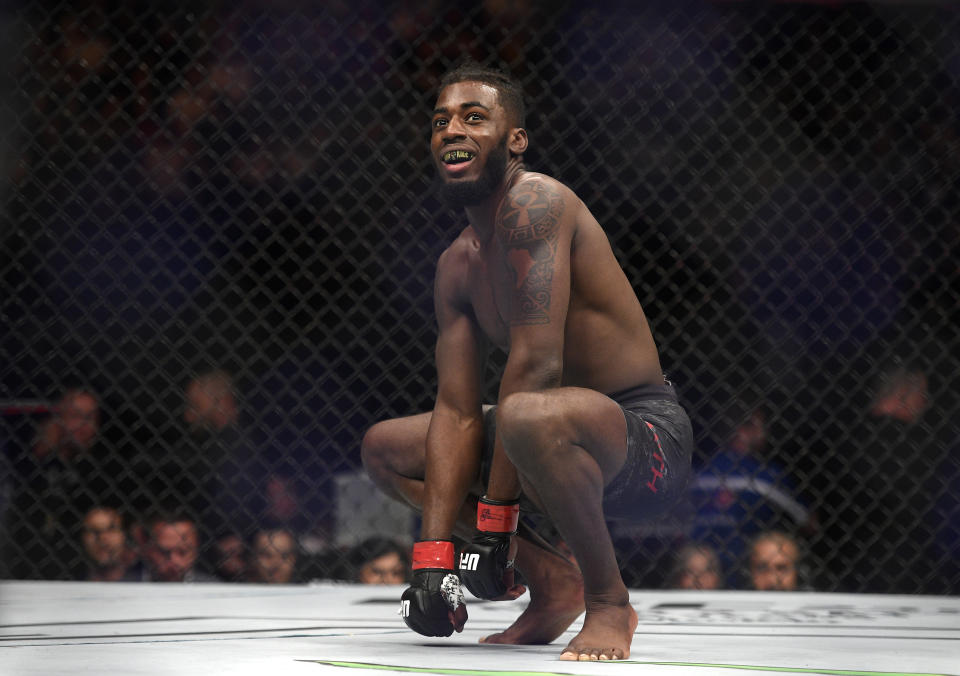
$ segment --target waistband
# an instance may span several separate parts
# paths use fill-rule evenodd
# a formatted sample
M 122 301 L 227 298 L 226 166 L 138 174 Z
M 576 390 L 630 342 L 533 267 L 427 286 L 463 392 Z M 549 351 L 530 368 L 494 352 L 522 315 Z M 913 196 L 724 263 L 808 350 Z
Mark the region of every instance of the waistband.
M 674 388 L 671 384 L 653 385 L 640 385 L 613 393 L 606 395 L 621 405 L 629 402 L 644 401 L 661 401 L 666 400 L 677 402 L 677 396 Z

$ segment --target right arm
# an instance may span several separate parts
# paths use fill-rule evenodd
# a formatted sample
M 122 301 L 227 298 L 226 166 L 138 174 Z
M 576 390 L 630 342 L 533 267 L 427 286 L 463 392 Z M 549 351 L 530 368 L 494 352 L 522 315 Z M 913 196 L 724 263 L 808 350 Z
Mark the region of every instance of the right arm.
M 435 307 L 438 324 L 438 337 L 436 347 L 436 364 L 438 379 L 438 391 L 426 441 L 426 463 L 422 517 L 421 540 L 448 539 L 452 536 L 457 518 L 471 486 L 478 477 L 483 439 L 482 391 L 483 355 L 484 339 L 467 300 L 466 287 L 466 262 L 454 246 L 442 255 L 438 264 L 434 292 Z

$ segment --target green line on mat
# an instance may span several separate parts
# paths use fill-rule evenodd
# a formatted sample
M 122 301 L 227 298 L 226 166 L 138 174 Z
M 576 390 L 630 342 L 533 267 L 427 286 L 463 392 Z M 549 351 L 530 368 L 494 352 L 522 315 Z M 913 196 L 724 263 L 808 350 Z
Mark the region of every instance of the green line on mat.
M 847 670 L 765 666 L 704 663 L 666 662 L 626 661 L 611 662 L 611 664 L 636 664 L 656 666 L 673 666 L 719 668 L 733 669 L 753 671 L 764 671 L 782 673 L 807 674 L 814 674 L 828 676 L 952 676 L 947 674 L 941 674 L 902 672 L 874 671 Z
M 576 676 L 568 672 L 530 671 L 498 670 L 485 670 L 423 667 L 412 667 L 355 662 L 332 661 L 326 660 L 297 660 L 332 666 L 367 669 L 433 674 L 441 674 L 455 676 Z
M 947 674 L 822 669 L 701 663 L 671 662 L 649 662 L 643 661 L 618 660 L 598 662 L 611 665 L 622 664 L 657 666 L 671 666 L 717 668 L 797 674 L 813 674 L 825 676 L 952 676 Z M 413 667 L 356 662 L 321 660 L 297 660 L 301 661 L 340 667 L 431 674 L 440 674 L 454 676 L 571 676 L 570 672 L 459 669 L 449 668 Z

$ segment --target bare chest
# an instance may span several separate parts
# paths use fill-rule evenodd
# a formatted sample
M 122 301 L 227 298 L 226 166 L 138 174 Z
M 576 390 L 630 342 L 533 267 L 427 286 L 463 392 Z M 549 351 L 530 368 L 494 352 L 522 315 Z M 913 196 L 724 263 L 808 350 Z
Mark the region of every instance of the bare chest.
M 505 350 L 509 348 L 509 310 L 510 294 L 512 286 L 508 271 L 496 251 L 483 252 L 478 249 L 470 258 L 470 287 L 469 292 L 470 300 L 477 322 L 488 339 L 499 347 Z

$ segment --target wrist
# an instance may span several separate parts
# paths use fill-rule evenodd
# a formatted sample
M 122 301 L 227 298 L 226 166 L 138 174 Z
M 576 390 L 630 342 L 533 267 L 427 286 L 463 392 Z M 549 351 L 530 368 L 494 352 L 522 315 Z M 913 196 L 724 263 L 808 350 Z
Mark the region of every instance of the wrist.
M 501 535 L 514 535 L 517 531 L 519 516 L 519 500 L 496 500 L 483 496 L 478 500 L 477 511 L 477 529 L 485 533 L 493 533 Z
M 414 542 L 412 553 L 412 567 L 413 571 L 424 569 L 437 569 L 450 570 L 454 569 L 454 558 L 455 554 L 454 543 L 450 540 L 427 540 Z

